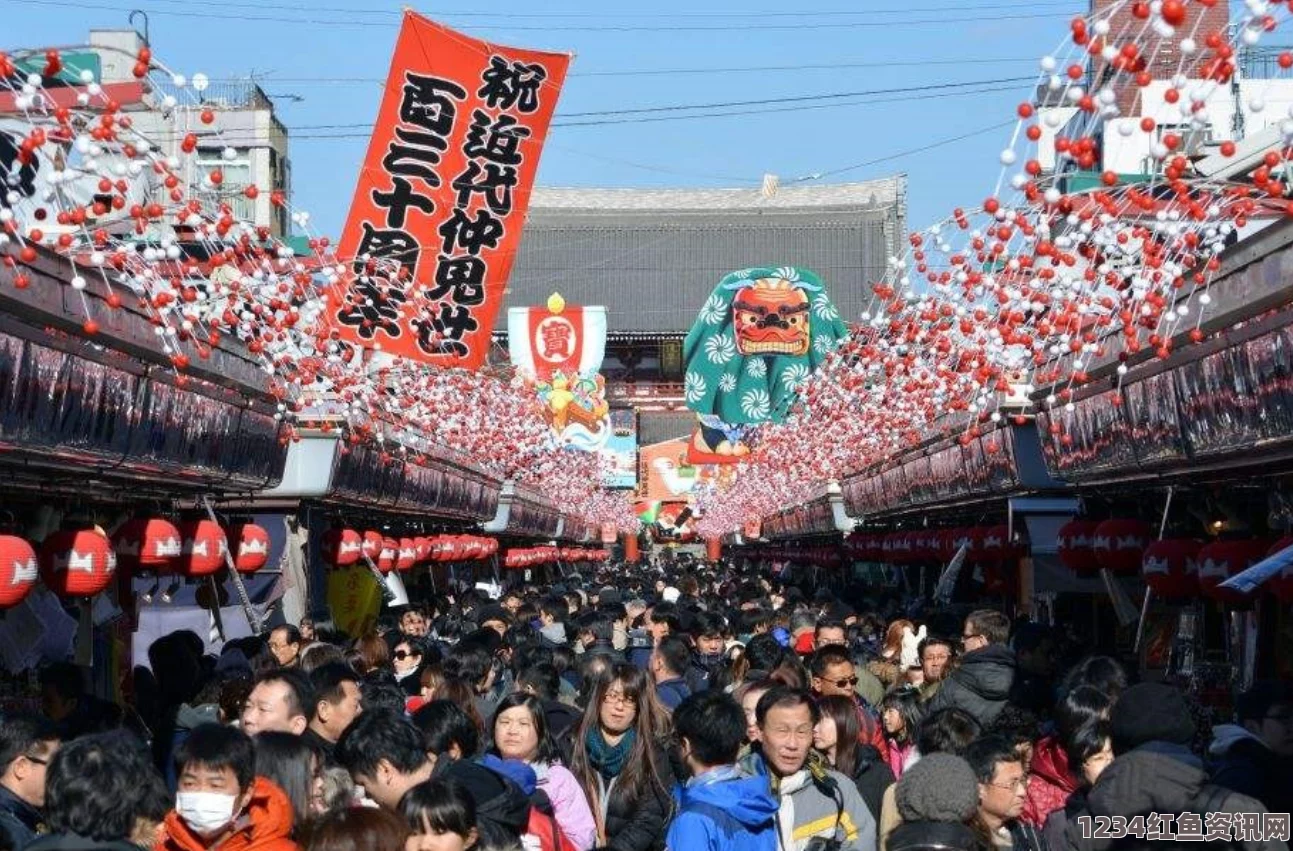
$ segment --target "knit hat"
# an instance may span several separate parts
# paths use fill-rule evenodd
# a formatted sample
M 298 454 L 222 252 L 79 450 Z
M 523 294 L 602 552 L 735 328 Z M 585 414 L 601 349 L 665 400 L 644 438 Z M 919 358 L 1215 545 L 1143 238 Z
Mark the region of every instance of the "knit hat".
M 960 757 L 949 754 L 934 753 L 921 758 L 904 772 L 896 787 L 895 802 L 903 819 L 908 822 L 925 821 L 962 823 L 977 811 L 979 800 L 977 779 L 968 762 Z
M 1151 741 L 1158 741 L 1189 746 L 1196 735 L 1196 726 L 1183 692 L 1174 687 L 1159 683 L 1140 683 L 1125 690 L 1113 707 L 1110 718 L 1110 733 L 1115 754 L 1124 753 Z

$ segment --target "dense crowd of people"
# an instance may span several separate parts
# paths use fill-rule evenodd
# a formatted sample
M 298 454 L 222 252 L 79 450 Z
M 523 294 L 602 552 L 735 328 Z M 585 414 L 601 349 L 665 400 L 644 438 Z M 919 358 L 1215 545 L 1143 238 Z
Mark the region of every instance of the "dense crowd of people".
M 1286 849 L 1293 798 L 1293 693 L 1286 683 L 1258 681 L 1238 698 L 1233 724 L 1206 724 L 1183 690 L 1142 681 L 1113 657 L 1086 655 L 1059 631 L 989 610 L 935 610 L 852 586 L 836 592 L 790 585 L 726 565 L 677 564 L 664 568 L 618 566 L 539 588 L 518 584 L 496 600 L 469 588 L 382 616 L 363 636 L 347 636 L 310 621 L 276 627 L 265 637 L 228 642 L 216 657 L 193 632 L 158 639 L 134 677 L 130 705 L 117 706 L 87 694 L 80 669 L 63 663 L 41 671 L 42 714 L 7 713 L 0 724 L 0 851 L 660 851 L 915 851 L 919 849 L 1090 851 L 1210 840 L 1248 849 Z

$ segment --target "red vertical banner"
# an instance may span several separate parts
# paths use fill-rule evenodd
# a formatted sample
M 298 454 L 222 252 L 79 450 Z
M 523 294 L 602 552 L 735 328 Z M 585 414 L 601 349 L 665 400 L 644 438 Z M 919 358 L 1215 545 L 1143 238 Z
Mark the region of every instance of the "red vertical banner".
M 337 255 L 349 268 L 330 298 L 329 321 L 336 339 L 395 355 L 449 367 L 477 369 L 485 362 L 495 321 L 515 257 L 543 145 L 571 56 L 507 47 L 474 39 L 406 10 L 380 109 Z

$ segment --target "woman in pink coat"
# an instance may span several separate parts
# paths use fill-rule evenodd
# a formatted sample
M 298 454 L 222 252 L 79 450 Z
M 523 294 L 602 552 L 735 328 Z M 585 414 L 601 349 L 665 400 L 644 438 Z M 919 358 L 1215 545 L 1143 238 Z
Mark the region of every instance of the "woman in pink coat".
M 526 763 L 535 771 L 539 791 L 545 792 L 551 804 L 554 817 L 563 835 L 577 851 L 588 851 L 596 844 L 596 825 L 587 797 L 575 776 L 560 762 L 558 749 L 548 733 L 545 713 L 537 698 L 520 692 L 508 695 L 500 702 L 494 715 L 491 729 L 492 741 L 490 752 L 506 760 L 516 760 Z

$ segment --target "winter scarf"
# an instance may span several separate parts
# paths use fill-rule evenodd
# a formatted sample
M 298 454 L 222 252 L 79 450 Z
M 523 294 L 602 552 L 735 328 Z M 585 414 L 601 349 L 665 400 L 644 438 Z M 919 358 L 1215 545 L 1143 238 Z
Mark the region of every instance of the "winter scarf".
M 636 741 L 636 730 L 629 729 L 617 745 L 611 745 L 606 742 L 599 727 L 594 726 L 586 735 L 585 741 L 590 763 L 605 777 L 618 777 Z

